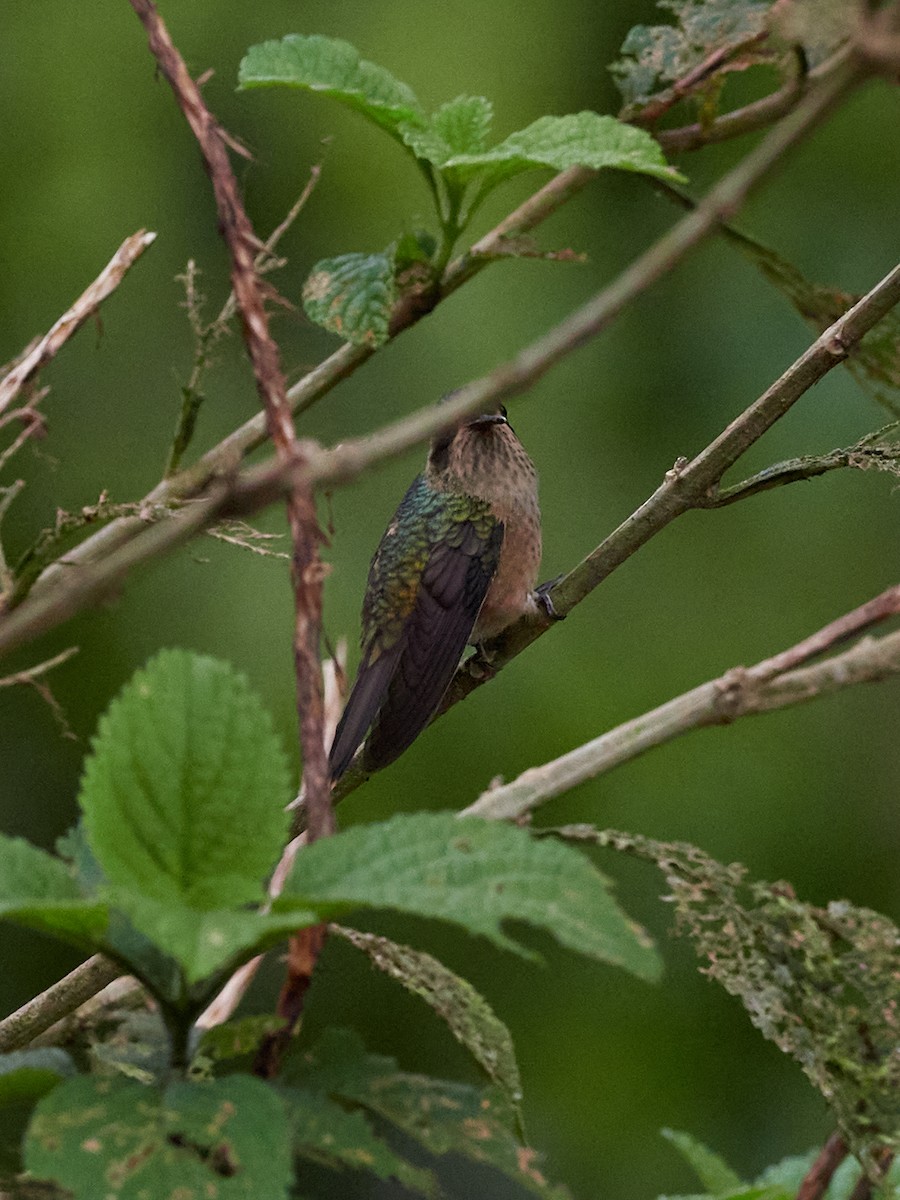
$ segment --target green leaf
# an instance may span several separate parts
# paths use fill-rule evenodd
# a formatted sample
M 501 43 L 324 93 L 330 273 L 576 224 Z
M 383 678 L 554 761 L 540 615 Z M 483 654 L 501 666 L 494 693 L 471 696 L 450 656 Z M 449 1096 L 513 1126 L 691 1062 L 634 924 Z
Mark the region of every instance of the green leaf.
M 578 166 L 594 169 L 612 168 L 640 173 L 672 181 L 682 178 L 678 172 L 667 164 L 659 145 L 646 131 L 624 124 L 609 116 L 585 111 L 565 116 L 544 116 L 490 150 L 479 154 L 457 154 L 442 164 L 445 170 L 452 169 L 462 181 L 477 176 L 484 177 L 484 186 L 493 187 L 504 180 L 529 169 L 546 168 L 559 171 Z
M 225 909 L 199 910 L 174 901 L 162 901 L 123 889 L 113 889 L 113 900 L 138 930 L 157 947 L 180 964 L 189 986 L 209 978 L 225 968 L 233 969 L 257 952 L 270 946 L 284 936 L 302 927 L 317 923 L 319 918 L 314 911 L 300 909 L 272 914 L 251 910 Z M 194 1008 L 201 1004 L 205 993 L 186 998 L 181 996 L 179 981 L 174 981 L 174 988 L 163 993 L 168 1000 L 179 1003 L 185 999 Z
M 36 1177 L 53 1179 L 70 1190 L 76 1200 L 151 1200 L 173 1197 L 214 1197 L 218 1200 L 279 1200 L 287 1196 L 292 1177 L 288 1122 L 282 1103 L 272 1089 L 250 1076 L 234 1076 L 205 1083 L 174 1083 L 163 1092 L 128 1080 L 81 1077 L 64 1083 L 39 1102 L 26 1135 L 24 1150 L 26 1168 Z
M 303 309 L 311 320 L 354 344 L 378 347 L 388 340 L 390 316 L 395 297 L 395 266 L 393 252 L 372 254 L 350 253 L 319 261 L 303 286 Z
M 7 1104 L 39 1099 L 64 1080 L 77 1074 L 76 1068 L 69 1054 L 56 1047 L 10 1052 L 0 1056 L 0 1106 Z
M 381 1180 L 395 1179 L 409 1190 L 426 1197 L 438 1197 L 441 1191 L 431 1171 L 413 1165 L 389 1147 L 387 1143 L 375 1134 L 369 1122 L 361 1111 L 349 1112 L 339 1104 L 320 1093 L 295 1088 L 286 1090 L 284 1094 L 293 1134 L 294 1152 L 302 1158 L 334 1167 L 368 1171 Z
M 206 911 L 263 899 L 263 881 L 276 860 L 287 832 L 288 820 L 284 808 L 291 794 L 287 764 L 269 717 L 245 679 L 224 662 L 178 650 L 166 650 L 131 678 L 102 719 L 83 776 L 79 797 L 90 847 L 110 883 L 159 901 Z
M 432 115 L 431 126 L 447 145 L 451 154 L 479 154 L 485 150 L 493 116 L 492 102 L 483 97 L 462 95 L 444 104 Z
M 739 1177 L 722 1158 L 688 1133 L 665 1128 L 660 1132 L 678 1151 L 697 1176 L 704 1189 L 709 1193 L 716 1195 L 737 1191 L 745 1186 Z
M 295 904 L 307 909 L 319 909 L 324 920 L 354 907 L 387 908 L 453 922 L 506 948 L 534 958 L 520 943 L 502 933 L 501 922 L 507 919 L 523 920 L 548 931 L 562 944 L 591 957 L 621 966 L 646 979 L 657 979 L 661 964 L 647 936 L 626 918 L 610 896 L 608 882 L 582 854 L 556 841 L 532 839 L 524 829 L 473 818 L 461 819 L 447 812 L 395 816 L 387 822 L 354 828 L 310 845 L 299 855 L 282 895 L 275 903 L 276 910 Z
M 446 1023 L 456 1040 L 467 1049 L 493 1082 L 501 1089 L 512 1105 L 522 1101 L 521 1079 L 510 1032 L 487 1002 L 473 986 L 430 955 L 382 937 L 332 924 L 331 931 L 346 939 L 368 956 L 373 965 L 419 997 Z
M 483 97 L 460 96 L 441 106 L 424 125 L 420 122 L 407 122 L 399 128 L 403 142 L 416 156 L 442 169 L 454 155 L 480 154 L 485 148 L 493 113 L 491 102 Z
M 104 904 L 84 897 L 77 881 L 64 863 L 22 839 L 0 835 L 0 916 L 27 927 L 55 933 L 79 945 L 93 946 L 102 936 L 108 922 L 108 911 Z
M 774 1200 L 795 1200 L 802 1182 L 818 1156 L 820 1150 L 814 1150 L 804 1155 L 788 1157 L 766 1168 L 755 1182 L 758 1187 L 767 1187 Z M 860 1165 L 854 1156 L 847 1156 L 838 1166 L 824 1194 L 824 1200 L 851 1200 L 860 1179 Z M 887 1177 L 873 1194 L 880 1200 L 900 1200 L 900 1162 L 895 1161 Z
M 356 1105 L 396 1126 L 435 1156 L 455 1152 L 497 1170 L 534 1195 L 559 1200 L 568 1193 L 549 1185 L 535 1164 L 535 1153 L 519 1144 L 512 1131 L 516 1113 L 495 1089 L 478 1090 L 464 1085 L 399 1071 L 394 1059 L 368 1054 L 354 1032 L 330 1029 L 311 1050 L 288 1057 L 283 1074 L 286 1081 L 308 1091 L 328 1095 L 344 1104 Z
M 243 89 L 268 86 L 291 86 L 325 94 L 352 108 L 398 138 L 400 126 L 405 123 L 425 124 L 425 114 L 411 89 L 383 68 L 360 58 L 357 50 L 348 42 L 319 35 L 294 35 L 252 46 L 239 66 L 239 87 Z

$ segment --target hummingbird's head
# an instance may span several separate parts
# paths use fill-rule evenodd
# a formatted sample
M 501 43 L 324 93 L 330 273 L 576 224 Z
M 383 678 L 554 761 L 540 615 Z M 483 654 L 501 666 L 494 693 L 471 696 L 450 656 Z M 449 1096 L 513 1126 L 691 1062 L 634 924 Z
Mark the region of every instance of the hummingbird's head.
M 513 487 L 524 477 L 535 478 L 533 465 L 508 421 L 506 409 L 500 406 L 494 410 L 465 419 L 453 429 L 437 437 L 432 443 L 425 472 L 428 482 L 441 490 L 463 492 L 491 500 Z

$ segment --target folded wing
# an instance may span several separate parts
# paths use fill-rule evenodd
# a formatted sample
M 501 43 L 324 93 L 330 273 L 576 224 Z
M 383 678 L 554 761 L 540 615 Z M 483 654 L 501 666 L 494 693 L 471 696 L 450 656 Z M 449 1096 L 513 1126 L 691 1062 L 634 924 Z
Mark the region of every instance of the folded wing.
M 368 595 L 366 609 L 374 613 L 373 626 L 365 640 L 360 669 L 329 754 L 332 776 L 335 780 L 345 772 L 370 726 L 363 762 L 369 770 L 382 768 L 399 756 L 426 726 L 439 705 L 460 660 L 497 567 L 504 526 L 487 513 L 479 512 L 473 520 L 460 521 L 452 511 L 447 521 L 431 520 L 428 540 L 418 558 L 413 579 L 405 578 L 394 599 L 391 624 L 386 619 L 383 587 L 375 603 Z M 373 563 L 369 588 L 378 587 L 385 572 L 384 540 Z M 404 518 L 402 505 L 392 529 Z M 398 605 L 401 609 L 401 620 L 395 619 Z

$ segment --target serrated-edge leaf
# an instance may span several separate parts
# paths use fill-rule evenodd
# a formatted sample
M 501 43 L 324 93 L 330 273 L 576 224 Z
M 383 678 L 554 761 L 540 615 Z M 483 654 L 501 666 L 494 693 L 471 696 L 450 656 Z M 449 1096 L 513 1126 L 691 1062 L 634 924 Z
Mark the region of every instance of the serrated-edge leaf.
M 441 1194 L 435 1177 L 430 1171 L 413 1165 L 377 1136 L 363 1112 L 346 1110 L 337 1103 L 319 1094 L 298 1087 L 282 1091 L 292 1128 L 294 1152 L 299 1156 L 319 1163 L 369 1172 L 381 1180 L 395 1179 L 407 1189 L 428 1198 L 437 1198 Z
M 493 106 L 486 97 L 461 95 L 440 106 L 432 115 L 431 125 L 449 147 L 452 154 L 478 154 L 485 150 L 493 118 Z
M 463 1084 L 402 1072 L 392 1058 L 366 1053 L 359 1036 L 349 1030 L 329 1029 L 309 1051 L 287 1060 L 284 1071 L 290 1081 L 312 1091 L 328 1094 L 347 1103 L 357 1104 L 400 1129 L 435 1156 L 455 1152 L 497 1170 L 516 1181 L 528 1191 L 547 1200 L 562 1200 L 568 1193 L 549 1184 L 536 1165 L 536 1153 L 518 1143 L 512 1131 L 515 1121 L 514 1110 L 496 1088 L 476 1089 Z
M 292 1177 L 287 1116 L 275 1091 L 251 1076 L 233 1076 L 202 1083 L 178 1082 L 161 1091 L 129 1080 L 83 1076 L 62 1084 L 38 1103 L 24 1140 L 25 1168 L 39 1178 L 52 1178 L 71 1191 L 76 1200 L 134 1198 L 140 1195 L 167 1196 L 215 1196 L 220 1200 L 284 1200 Z
M 102 935 L 108 924 L 108 911 L 103 903 L 93 898 L 84 897 L 78 884 L 65 863 L 21 838 L 13 838 L 0 834 L 0 917 L 28 927 L 54 933 L 79 945 L 93 945 Z
M 384 68 L 361 58 L 356 48 L 346 41 L 319 35 L 291 35 L 250 47 L 239 67 L 239 87 L 243 89 L 268 86 L 290 86 L 322 93 L 356 110 L 395 136 L 399 136 L 399 128 L 402 123 L 426 124 L 425 115 L 413 91 Z
M 40 1098 L 64 1080 L 77 1075 L 77 1069 L 70 1055 L 58 1047 L 48 1047 L 35 1049 L 14 1051 L 0 1055 L 0 1105 Z
M 500 923 L 507 919 L 523 920 L 551 933 L 558 942 L 587 956 L 618 965 L 645 979 L 656 979 L 662 966 L 648 936 L 624 915 L 610 895 L 608 882 L 584 855 L 560 842 L 532 839 L 526 831 L 506 824 L 458 817 L 450 813 L 399 814 L 384 823 L 356 827 L 310 845 L 299 855 L 282 895 L 275 901 L 275 910 L 295 904 L 321 911 L 325 920 L 353 907 L 386 908 L 449 921 L 487 937 L 497 945 L 534 959 L 534 955 L 502 931 Z
M 350 253 L 318 261 L 303 287 L 303 309 L 311 320 L 354 344 L 378 347 L 388 340 L 390 317 L 396 294 L 394 257 L 392 251 L 373 254 Z
M 667 163 L 658 143 L 644 130 L 623 123 L 610 116 L 587 111 L 562 116 L 543 116 L 522 130 L 512 134 L 496 147 L 480 154 L 455 155 L 446 161 L 444 168 L 454 170 L 462 180 L 483 174 L 491 186 L 523 171 L 536 168 L 546 168 L 559 171 L 578 166 L 596 170 L 611 168 L 641 173 L 671 181 L 682 180 L 680 173 Z
M 270 717 L 245 678 L 225 662 L 181 650 L 163 650 L 130 679 L 102 717 L 83 776 L 79 798 L 89 845 L 108 881 L 156 899 L 211 909 L 263 899 L 263 882 L 277 858 L 288 829 L 284 807 L 291 793 L 287 763 Z
M 383 937 L 332 924 L 331 929 L 366 954 L 373 965 L 419 997 L 444 1021 L 457 1041 L 464 1046 L 493 1082 L 502 1090 L 512 1105 L 522 1101 L 521 1079 L 510 1032 L 481 994 L 466 980 L 453 972 L 433 956 Z
M 671 1143 L 697 1176 L 700 1182 L 707 1191 L 715 1195 L 738 1191 L 747 1186 L 723 1158 L 689 1133 L 668 1128 L 663 1128 L 660 1134 Z

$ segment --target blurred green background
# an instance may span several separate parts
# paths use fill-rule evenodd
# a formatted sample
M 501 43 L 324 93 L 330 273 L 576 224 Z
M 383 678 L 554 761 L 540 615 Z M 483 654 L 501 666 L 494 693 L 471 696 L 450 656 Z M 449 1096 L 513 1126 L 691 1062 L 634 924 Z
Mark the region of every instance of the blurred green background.
M 43 374 L 49 435 L 12 460 L 2 483 L 28 479 L 3 528 L 12 559 L 64 508 L 140 498 L 159 478 L 192 355 L 179 275 L 196 258 L 212 317 L 227 292 L 227 266 L 200 157 L 125 0 L 76 5 L 5 3 L 0 14 L 0 299 L 0 362 L 50 326 L 134 229 L 156 229 L 158 240 L 102 312 Z M 341 808 L 341 823 L 372 820 L 399 809 L 463 807 L 498 774 L 510 778 L 734 665 L 767 657 L 896 581 L 898 494 L 889 475 L 838 473 L 718 512 L 690 514 L 659 536 L 561 624 Z M 534 939 L 548 965 L 535 968 L 452 933 L 386 918 L 378 927 L 437 953 L 481 989 L 512 1029 L 524 1074 L 528 1135 L 577 1196 L 647 1197 L 696 1187 L 657 1130 L 684 1127 L 720 1150 L 748 1177 L 776 1158 L 818 1144 L 831 1130 L 826 1108 L 795 1067 L 752 1029 L 736 1002 L 699 976 L 690 946 L 669 939 L 659 880 L 648 868 L 602 856 L 627 908 L 660 938 L 668 975 L 656 990 Z M 409 83 L 429 108 L 464 91 L 493 98 L 499 138 L 543 114 L 619 108 L 607 69 L 631 24 L 661 19 L 648 2 L 472 3 L 172 0 L 161 8 L 194 74 L 215 69 L 204 93 L 216 114 L 253 150 L 254 162 L 236 161 L 257 230 L 275 226 L 324 154 L 323 179 L 282 248 L 290 263 L 274 280 L 292 302 L 316 259 L 349 250 L 376 250 L 431 215 L 423 181 L 393 142 L 334 104 L 301 93 L 235 93 L 236 67 L 247 45 L 292 31 L 342 36 Z M 512 421 L 542 474 L 546 578 L 570 567 L 651 492 L 677 457 L 700 449 L 803 351 L 811 335 L 785 302 L 723 242 L 711 240 L 595 341 L 510 405 Z M 900 918 L 900 749 L 897 680 L 682 739 L 544 808 L 540 822 L 586 821 L 695 842 L 723 860 L 742 860 L 756 877 L 791 879 L 802 897 L 819 903 L 842 896 Z M 284 565 L 204 539 L 132 577 L 120 597 L 3 663 L 1 675 L 74 644 L 81 652 L 51 678 L 77 741 L 62 737 L 50 708 L 31 689 L 0 689 L 0 797 L 3 830 L 48 845 L 72 823 L 81 760 L 98 715 L 131 672 L 160 646 L 179 645 L 227 658 L 251 677 L 296 756 L 290 594 Z M 301 431 L 329 443 L 378 427 L 498 364 L 586 299 L 678 217 L 641 179 L 607 173 L 538 231 L 542 247 L 585 250 L 589 264 L 497 263 L 303 416 Z M 820 281 L 865 291 L 897 260 L 900 165 L 896 94 L 877 81 L 852 97 L 760 190 L 737 222 Z M 309 1012 L 310 1029 L 346 1021 L 405 1066 L 474 1079 L 468 1060 L 429 1013 L 339 945 L 326 953 Z M 327 637 L 355 639 L 369 556 L 423 453 L 414 451 L 321 503 L 331 538 L 326 604 Z M 748 456 L 741 474 L 791 455 L 845 445 L 888 419 L 843 371 L 834 371 Z M 255 389 L 235 335 L 209 375 L 195 450 L 207 448 L 256 410 Z M 76 963 L 77 956 L 42 938 L 3 930 L 0 1008 L 8 1012 Z M 292 380 L 339 345 L 296 312 L 277 310 L 274 324 Z M 680 163 L 697 195 L 753 144 L 748 139 L 688 156 Z M 532 174 L 496 194 L 478 219 L 483 232 L 542 181 Z M 769 83 L 762 72 L 729 85 L 745 99 Z M 269 512 L 257 524 L 281 532 L 281 512 Z

